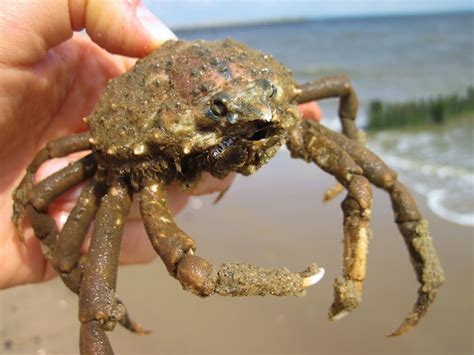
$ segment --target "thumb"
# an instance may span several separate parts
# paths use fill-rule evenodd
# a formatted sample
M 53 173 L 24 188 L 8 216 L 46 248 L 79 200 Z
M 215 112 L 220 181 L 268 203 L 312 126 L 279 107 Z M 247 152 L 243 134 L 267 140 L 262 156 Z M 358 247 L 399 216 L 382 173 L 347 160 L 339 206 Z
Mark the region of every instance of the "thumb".
M 69 9 L 71 20 L 71 25 L 73 30 L 82 30 L 84 27 L 92 40 L 110 52 L 135 57 L 142 57 L 161 45 L 165 41 L 176 38 L 173 32 L 159 20 L 138 0 L 69 0 Z

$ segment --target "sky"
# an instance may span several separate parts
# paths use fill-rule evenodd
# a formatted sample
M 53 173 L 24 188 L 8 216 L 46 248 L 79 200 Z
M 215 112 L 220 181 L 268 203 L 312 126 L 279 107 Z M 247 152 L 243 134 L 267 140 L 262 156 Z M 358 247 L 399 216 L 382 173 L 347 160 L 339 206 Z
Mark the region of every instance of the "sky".
M 452 11 L 474 11 L 474 0 L 345 0 L 221 0 L 142 0 L 164 23 L 171 27 L 190 27 L 198 25 L 220 24 L 242 22 L 300 17 L 311 18 L 320 18 L 354 16 L 425 13 Z

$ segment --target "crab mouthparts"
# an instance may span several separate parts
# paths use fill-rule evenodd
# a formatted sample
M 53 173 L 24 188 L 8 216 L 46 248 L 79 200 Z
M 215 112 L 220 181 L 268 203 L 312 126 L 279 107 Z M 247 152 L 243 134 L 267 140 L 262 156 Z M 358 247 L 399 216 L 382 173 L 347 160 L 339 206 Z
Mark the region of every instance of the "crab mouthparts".
M 252 141 L 257 141 L 269 138 L 277 131 L 277 126 L 273 123 L 261 121 L 252 121 L 242 125 L 240 128 L 240 135 L 247 140 Z

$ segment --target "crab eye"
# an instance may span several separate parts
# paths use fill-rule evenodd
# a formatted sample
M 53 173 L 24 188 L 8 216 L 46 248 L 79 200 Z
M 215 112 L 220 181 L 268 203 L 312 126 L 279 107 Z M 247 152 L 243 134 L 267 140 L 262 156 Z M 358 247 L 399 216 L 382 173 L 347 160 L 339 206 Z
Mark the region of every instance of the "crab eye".
M 268 80 L 266 79 L 259 79 L 256 84 L 263 88 L 263 89 L 267 94 L 268 92 L 268 97 L 270 98 L 274 97 L 277 93 L 278 90 L 276 86 Z
M 275 96 L 276 96 L 276 95 L 278 91 L 277 87 L 273 84 L 271 84 L 271 91 L 269 97 L 271 98 Z
M 211 99 L 210 106 L 210 111 L 214 116 L 219 117 L 223 117 L 227 115 L 228 113 L 228 109 L 227 105 L 228 105 L 230 99 L 228 95 L 224 92 L 221 92 L 217 94 Z

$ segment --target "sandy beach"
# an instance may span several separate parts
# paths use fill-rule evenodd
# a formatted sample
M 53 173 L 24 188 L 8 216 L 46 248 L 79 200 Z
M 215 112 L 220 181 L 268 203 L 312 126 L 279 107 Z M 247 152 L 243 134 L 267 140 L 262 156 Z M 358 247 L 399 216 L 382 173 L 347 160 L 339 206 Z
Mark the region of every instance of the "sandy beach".
M 217 264 L 224 261 L 239 260 L 268 267 L 287 267 L 294 271 L 302 270 L 314 260 L 326 268 L 326 277 L 302 298 L 257 297 L 242 299 L 213 297 L 200 299 L 182 290 L 177 281 L 168 276 L 160 260 L 144 266 L 124 267 L 120 269 L 118 291 L 134 318 L 153 331 L 149 336 L 135 336 L 118 327 L 110 336 L 117 354 L 457 354 L 471 354 L 473 350 L 473 230 L 444 221 L 431 213 L 420 196 L 416 196 L 422 212 L 429 221 L 435 244 L 447 276 L 447 281 L 427 317 L 410 334 L 389 340 L 383 336 L 397 326 L 415 302 L 417 285 L 404 243 L 394 224 L 390 204 L 384 192 L 374 191 L 373 234 L 369 250 L 368 269 L 362 306 L 340 322 L 332 322 L 327 319 L 328 308 L 332 300 L 332 283 L 342 269 L 342 217 L 339 207 L 340 199 L 324 206 L 320 201 L 325 189 L 333 184 L 333 179 L 311 165 L 291 159 L 286 151 L 282 151 L 272 162 L 250 178 L 239 177 L 223 200 L 216 206 L 212 206 L 212 198 L 194 198 L 188 207 L 178 218 L 178 223 L 198 241 L 198 254 Z M 57 280 L 45 284 L 24 286 L 0 292 L 0 354 L 78 354 L 77 299 Z

